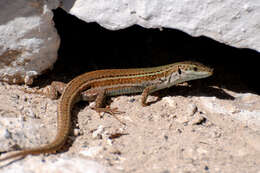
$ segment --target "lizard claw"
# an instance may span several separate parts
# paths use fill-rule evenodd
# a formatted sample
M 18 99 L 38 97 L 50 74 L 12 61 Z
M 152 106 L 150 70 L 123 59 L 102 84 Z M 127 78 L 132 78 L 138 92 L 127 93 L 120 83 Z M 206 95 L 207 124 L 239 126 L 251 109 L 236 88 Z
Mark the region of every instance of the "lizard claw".
M 108 106 L 105 107 L 107 108 L 103 108 L 91 107 L 93 108 L 90 108 L 94 110 L 100 114 L 102 112 L 103 112 L 107 113 L 111 115 L 118 120 L 118 121 L 124 125 L 127 125 L 119 119 L 116 115 L 117 114 L 126 113 L 122 111 L 118 111 L 118 108 L 111 108 Z
M 100 108 L 94 107 L 90 108 L 92 109 L 99 113 L 104 112 L 109 114 L 112 115 L 124 113 L 126 113 L 122 111 L 118 111 L 118 108 L 111 108 L 108 106 L 105 107 L 107 108 Z

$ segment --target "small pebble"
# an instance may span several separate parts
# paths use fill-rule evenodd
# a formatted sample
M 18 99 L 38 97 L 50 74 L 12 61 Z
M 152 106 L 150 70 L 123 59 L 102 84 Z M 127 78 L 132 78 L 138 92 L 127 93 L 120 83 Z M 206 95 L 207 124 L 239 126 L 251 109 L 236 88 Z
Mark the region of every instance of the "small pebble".
M 195 150 L 200 154 L 207 154 L 208 152 L 208 151 L 200 147 Z
M 28 109 L 26 110 L 28 117 L 32 118 L 36 118 L 36 114 L 31 110 L 33 109 Z
M 179 133 L 182 133 L 182 130 L 181 129 L 177 129 L 178 134 Z
M 196 113 L 198 109 L 196 105 L 197 104 L 189 104 L 187 107 L 187 112 L 188 116 L 192 116 Z
M 76 129 L 78 128 L 74 129 L 74 130 L 73 133 L 74 131 L 74 136 L 79 136 L 80 134 L 80 129 Z
M 135 103 L 135 98 L 130 98 L 129 102 L 133 103 L 134 101 Z
M 4 128 L 3 130 L 1 127 L 0 134 L 0 139 L 5 139 L 3 140 L 8 139 L 12 138 L 11 137 L 11 133 L 7 130 L 9 129 Z
M 10 98 L 18 100 L 20 97 L 18 94 L 14 94 L 10 96 L 12 97 Z
M 11 138 L 11 134 L 8 130 L 7 128 L 5 131 L 5 134 L 4 135 L 6 139 L 10 139 Z
M 94 131 L 92 135 L 93 138 L 96 139 L 102 139 L 102 135 L 104 128 L 102 125 L 100 125 L 97 130 Z
M 210 137 L 217 138 L 221 137 L 221 133 L 216 131 L 215 131 L 209 134 L 212 136 Z
M 165 142 L 166 141 L 168 140 L 168 136 L 166 135 L 164 135 Z
M 93 157 L 99 153 L 102 149 L 102 147 L 98 146 L 94 147 L 91 147 L 85 150 L 80 151 L 80 154 L 85 155 L 83 156 Z
M 23 111 L 24 110 L 24 106 L 23 105 L 19 105 L 21 106 L 18 106 L 19 111 Z
M 32 77 L 37 75 L 37 72 L 33 71 L 29 71 L 25 74 L 27 75 L 24 77 L 24 83 L 27 85 L 31 85 L 33 83 L 33 79 L 35 79 Z
M 197 125 L 201 124 L 206 121 L 206 118 L 200 115 L 196 115 L 191 121 L 190 123 L 193 125 Z
M 177 118 L 176 121 L 177 122 L 183 124 L 187 124 L 189 121 L 188 117 L 186 116 L 181 116 Z

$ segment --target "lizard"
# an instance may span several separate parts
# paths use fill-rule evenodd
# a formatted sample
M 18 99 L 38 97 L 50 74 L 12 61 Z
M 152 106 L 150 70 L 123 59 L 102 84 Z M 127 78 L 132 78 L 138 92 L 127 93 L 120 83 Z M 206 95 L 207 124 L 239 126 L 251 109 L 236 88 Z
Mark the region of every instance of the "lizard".
M 57 131 L 56 136 L 53 141 L 48 144 L 39 147 L 24 149 L 0 158 L 0 162 L 11 158 L 24 157 L 28 155 L 35 155 L 45 153 L 54 153 L 60 149 L 65 143 L 68 137 L 71 125 L 71 111 L 75 103 L 81 100 L 88 101 L 95 101 L 96 105 L 93 109 L 99 112 L 107 112 L 111 114 L 118 113 L 117 108 L 103 107 L 103 101 L 106 96 L 116 96 L 126 94 L 142 93 L 141 102 L 143 106 L 147 106 L 146 100 L 149 94 L 161 89 L 168 88 L 174 85 L 188 81 L 198 79 L 209 77 L 213 74 L 213 69 L 203 65 L 201 63 L 189 61 L 184 61 L 156 67 L 125 69 L 113 69 L 99 70 L 83 73 L 85 74 L 80 75 L 69 82 L 63 89 L 57 109 Z M 53 91 L 58 90 L 57 87 L 52 87 Z

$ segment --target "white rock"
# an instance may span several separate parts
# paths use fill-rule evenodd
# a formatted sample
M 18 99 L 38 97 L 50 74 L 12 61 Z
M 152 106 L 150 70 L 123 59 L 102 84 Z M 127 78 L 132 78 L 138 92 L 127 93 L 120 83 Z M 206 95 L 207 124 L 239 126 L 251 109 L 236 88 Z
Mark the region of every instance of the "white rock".
M 57 58 L 57 52 L 60 41 L 52 20 L 53 16 L 52 9 L 57 8 L 59 4 L 58 0 L 46 1 L 22 0 L 0 0 L 0 5 L 1 8 L 0 13 L 0 80 L 9 82 L 10 83 L 25 83 L 29 84 L 33 82 L 33 77 L 40 74 L 43 71 L 52 67 Z
M 190 124 L 195 125 L 197 125 L 202 123 L 207 119 L 205 117 L 199 114 L 196 114 L 190 122 Z
M 190 104 L 188 105 L 187 106 L 187 107 L 186 111 L 188 116 L 192 116 L 196 113 L 198 109 L 196 105 L 197 104 Z
M 196 149 L 197 152 L 202 155 L 204 154 L 204 155 L 208 153 L 209 152 L 205 149 L 201 147 L 200 147 Z
M 259 106 L 260 100 L 260 96 L 259 96 L 252 94 L 246 93 L 244 94 L 233 94 L 233 97 L 235 97 L 235 100 L 226 100 L 220 99 L 213 97 L 200 97 L 199 99 L 199 103 L 206 112 L 221 114 L 231 116 L 236 119 L 237 119 L 241 120 L 250 124 L 260 125 L 260 111 Z
M 105 167 L 101 165 L 96 162 L 81 158 L 61 158 L 55 161 L 48 161 L 42 162 L 38 156 L 38 158 L 30 156 L 24 160 L 22 160 L 15 162 L 8 166 L 1 169 L 1 172 L 10 173 L 29 173 L 27 172 L 34 173 L 59 173 L 57 172 L 68 173 L 106 173 L 108 172 Z
M 101 125 L 99 125 L 97 129 L 94 131 L 93 131 L 92 135 L 93 139 L 102 139 L 102 136 L 104 131 L 104 127 Z
M 80 154 L 85 155 L 83 156 L 93 157 L 97 155 L 102 149 L 102 147 L 100 146 L 95 146 L 97 147 L 92 147 L 85 149 L 81 151 L 80 150 Z
M 0 126 L 0 139 L 1 145 L 0 152 L 4 152 L 8 147 L 8 141 L 7 143 L 8 139 L 10 139 L 12 137 L 10 132 L 7 130 L 9 129 L 7 129 L 1 125 Z
M 186 116 L 178 116 L 175 121 L 182 124 L 188 123 L 190 119 Z
M 97 22 L 102 26 L 109 29 L 114 30 L 125 28 L 135 24 L 141 25 L 146 28 L 160 28 L 165 27 L 178 29 L 188 33 L 194 36 L 204 35 L 210 37 L 223 43 L 237 47 L 250 48 L 260 51 L 260 0 L 224 0 L 217 0 L 197 1 L 189 0 L 177 1 L 169 0 L 165 1 L 153 0 L 100 0 L 77 0 L 73 3 L 69 0 L 63 0 L 63 8 L 68 12 L 87 22 Z
M 32 118 L 28 118 L 25 122 L 22 117 L 17 118 L 5 117 L 1 117 L 0 120 L 0 129 L 1 127 L 0 134 L 0 150 L 3 151 L 7 151 L 11 150 L 11 147 L 16 144 L 20 147 L 22 148 L 27 147 L 25 148 L 34 147 L 41 144 L 41 142 L 44 143 L 44 141 L 47 142 L 47 140 L 43 138 L 39 141 L 39 136 L 44 130 L 41 126 L 41 122 L 37 120 Z M 45 130 L 45 132 L 49 133 Z

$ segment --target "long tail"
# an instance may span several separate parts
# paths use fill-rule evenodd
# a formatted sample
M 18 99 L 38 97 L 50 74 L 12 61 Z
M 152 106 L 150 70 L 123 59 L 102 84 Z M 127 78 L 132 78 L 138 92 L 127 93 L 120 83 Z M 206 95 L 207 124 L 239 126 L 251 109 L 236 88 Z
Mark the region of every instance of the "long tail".
M 61 94 L 60 102 L 58 106 L 57 130 L 57 133 L 55 139 L 51 143 L 44 146 L 30 149 L 26 149 L 19 151 L 16 152 L 3 157 L 4 158 L 0 158 L 0 161 L 4 161 L 10 159 L 20 157 L 24 157 L 28 155 L 35 155 L 43 153 L 54 153 L 58 150 L 64 145 L 69 134 L 70 129 L 71 117 L 70 113 L 73 105 L 80 99 L 80 95 L 79 93 L 80 91 L 90 87 L 88 82 L 92 79 L 91 77 L 93 72 L 89 72 L 82 75 L 74 79 L 69 83 L 67 85 L 62 95 Z
M 54 153 L 61 148 L 64 144 L 64 142 L 63 141 L 57 142 L 59 141 L 53 140 L 56 142 L 53 142 L 42 147 L 27 149 L 21 150 L 11 154 L 6 154 L 8 155 L 1 158 L 0 157 L 0 161 L 3 161 L 8 160 L 14 158 L 20 157 L 24 157 L 28 155 L 37 155 L 43 153 Z

